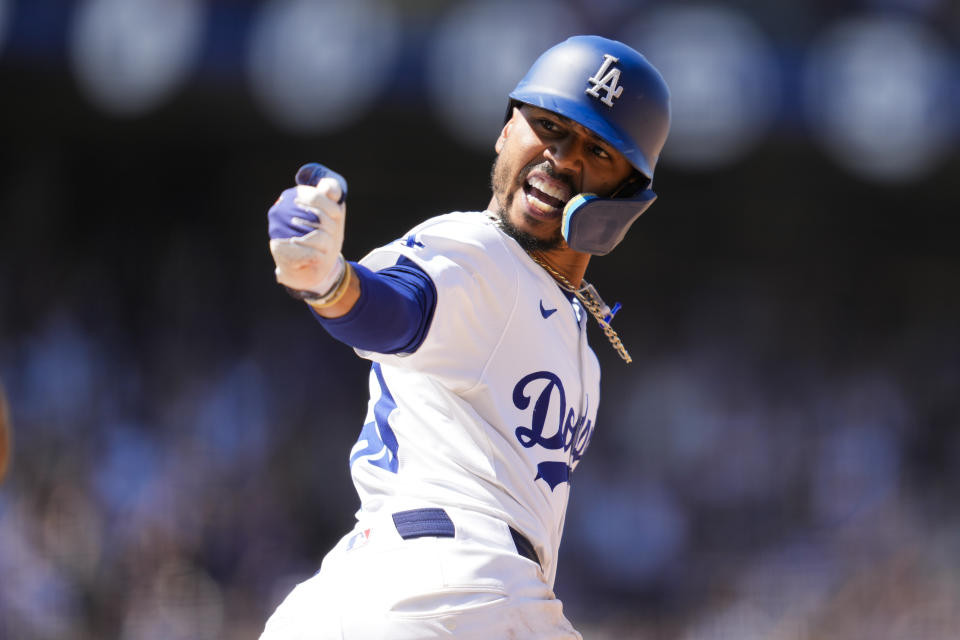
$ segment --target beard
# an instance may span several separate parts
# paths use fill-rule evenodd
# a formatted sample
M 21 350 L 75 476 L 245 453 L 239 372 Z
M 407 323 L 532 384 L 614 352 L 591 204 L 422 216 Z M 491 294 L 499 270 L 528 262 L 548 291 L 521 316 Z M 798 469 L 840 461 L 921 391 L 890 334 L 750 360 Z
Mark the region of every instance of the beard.
M 497 205 L 497 210 L 493 212 L 497 215 L 501 229 L 527 252 L 541 252 L 563 247 L 564 240 L 559 227 L 550 238 L 540 238 L 520 228 L 510 220 L 508 214 L 517 193 L 530 171 L 539 166 L 543 170 L 550 175 L 555 175 L 552 167 L 547 163 L 540 161 L 533 162 L 522 169 L 514 182 L 510 180 L 508 169 L 501 160 L 503 156 L 499 155 L 495 159 L 491 172 L 491 186 Z

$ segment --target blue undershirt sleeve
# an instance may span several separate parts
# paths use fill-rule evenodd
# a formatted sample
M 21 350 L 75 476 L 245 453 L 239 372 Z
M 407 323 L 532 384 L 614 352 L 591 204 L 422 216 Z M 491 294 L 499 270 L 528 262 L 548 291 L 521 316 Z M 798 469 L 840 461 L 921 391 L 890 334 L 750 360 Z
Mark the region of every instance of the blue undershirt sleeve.
M 412 353 L 422 344 L 430 325 L 436 304 L 436 288 L 428 274 L 412 261 L 402 255 L 394 266 L 375 272 L 355 262 L 350 262 L 359 281 L 361 292 L 359 299 L 348 313 L 338 318 L 324 318 L 311 309 L 318 321 L 332 337 L 352 347 L 383 354 Z

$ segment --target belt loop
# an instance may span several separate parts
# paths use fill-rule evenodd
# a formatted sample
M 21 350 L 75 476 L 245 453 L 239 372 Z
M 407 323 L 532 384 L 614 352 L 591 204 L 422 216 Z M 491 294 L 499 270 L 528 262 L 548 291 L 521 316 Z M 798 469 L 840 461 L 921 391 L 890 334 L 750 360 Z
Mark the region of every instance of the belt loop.
M 401 538 L 406 539 L 429 536 L 436 537 L 455 537 L 455 531 L 454 524 L 444 509 L 438 508 L 423 508 L 393 513 L 392 517 L 396 528 Z

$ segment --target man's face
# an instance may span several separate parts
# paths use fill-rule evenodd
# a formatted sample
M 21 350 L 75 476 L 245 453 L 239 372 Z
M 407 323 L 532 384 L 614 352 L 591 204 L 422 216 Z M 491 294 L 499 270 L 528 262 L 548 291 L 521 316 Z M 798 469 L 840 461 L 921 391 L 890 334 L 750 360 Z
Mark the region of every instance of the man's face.
M 492 170 L 492 188 L 499 215 L 506 230 L 528 250 L 547 250 L 565 246 L 560 230 L 564 206 L 571 197 L 580 193 L 593 193 L 603 197 L 611 194 L 633 174 L 633 168 L 622 154 L 581 125 L 549 111 L 528 105 L 516 107 L 495 145 L 498 155 Z

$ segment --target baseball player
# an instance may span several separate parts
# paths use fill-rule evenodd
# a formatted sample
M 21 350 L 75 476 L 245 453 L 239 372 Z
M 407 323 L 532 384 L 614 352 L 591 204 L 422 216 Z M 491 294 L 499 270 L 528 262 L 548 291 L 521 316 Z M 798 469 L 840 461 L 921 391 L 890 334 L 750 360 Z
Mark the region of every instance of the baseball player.
M 430 219 L 355 263 L 341 256 L 347 187 L 345 179 L 319 164 L 306 165 L 267 214 L 277 280 L 296 298 L 303 299 L 326 331 L 371 362 L 368 412 L 348 463 L 361 502 L 354 527 L 324 558 L 320 572 L 294 589 L 266 623 L 263 639 L 579 638 L 552 590 L 572 475 L 593 436 L 600 392 L 598 360 L 587 343 L 586 325 L 592 316 L 627 363 L 631 359 L 610 324 L 615 313 L 583 279 L 590 256 L 609 253 L 655 197 L 650 188 L 656 163 L 669 128 L 669 95 L 662 77 L 642 55 L 624 44 L 596 36 L 575 36 L 545 51 L 511 93 L 504 126 L 496 140 L 491 199 L 485 211 L 448 213 Z

